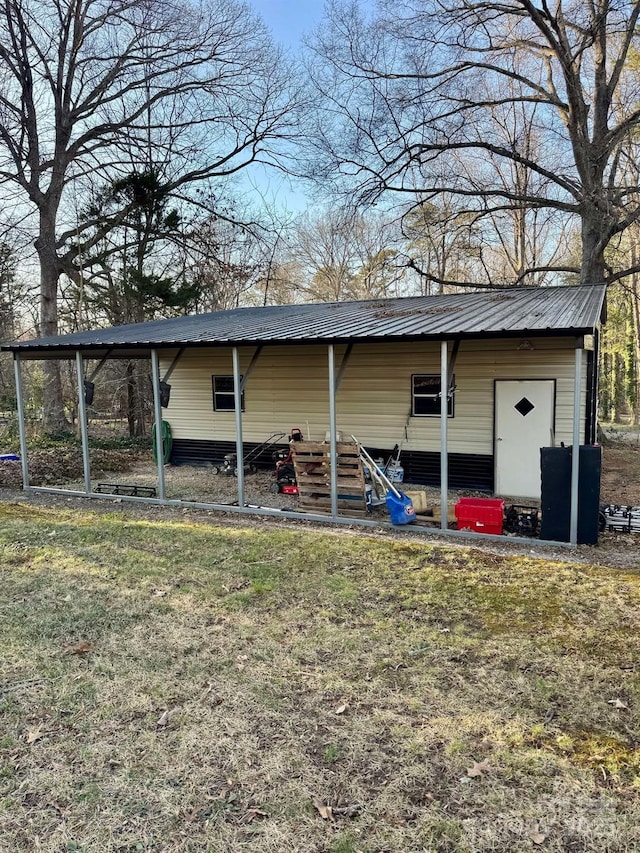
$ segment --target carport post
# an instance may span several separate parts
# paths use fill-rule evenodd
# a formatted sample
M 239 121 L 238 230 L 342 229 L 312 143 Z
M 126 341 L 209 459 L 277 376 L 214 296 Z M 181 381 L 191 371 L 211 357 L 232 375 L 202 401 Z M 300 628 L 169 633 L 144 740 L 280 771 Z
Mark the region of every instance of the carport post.
M 330 433 L 330 478 L 331 500 L 331 513 L 332 517 L 338 517 L 337 456 L 336 402 L 335 352 L 333 344 L 328 344 L 328 370 L 329 392 L 329 411 Z
M 447 445 L 448 411 L 448 346 L 447 341 L 441 341 L 441 372 L 440 383 L 441 387 L 440 398 L 440 425 L 441 429 L 440 452 L 441 505 L 441 530 L 448 530 L 448 449 Z
M 158 477 L 158 496 L 160 500 L 165 500 L 164 458 L 164 448 L 162 424 L 162 411 L 160 395 L 160 376 L 158 352 L 152 348 L 151 355 L 153 396 L 154 406 L 156 449 L 156 457 Z
M 27 454 L 26 431 L 21 374 L 21 362 L 19 353 L 14 352 L 14 369 L 19 433 L 23 488 L 26 492 L 30 487 Z
M 571 476 L 570 528 L 570 543 L 576 546 L 578 537 L 578 505 L 579 483 L 579 458 L 581 430 L 581 396 L 582 374 L 582 346 L 578 345 L 575 351 L 574 405 L 573 412 L 573 438 Z
M 233 347 L 232 353 L 233 363 L 234 393 L 234 403 L 236 430 L 237 495 L 239 507 L 244 507 L 245 503 L 244 488 L 244 462 L 243 443 L 242 420 L 242 392 L 239 362 L 239 353 L 237 347 Z
M 76 350 L 76 363 L 78 390 L 78 415 L 81 431 L 83 463 L 85 490 L 86 494 L 91 494 L 91 483 L 90 460 L 88 441 L 87 408 L 86 405 L 84 379 L 84 367 L 82 353 Z

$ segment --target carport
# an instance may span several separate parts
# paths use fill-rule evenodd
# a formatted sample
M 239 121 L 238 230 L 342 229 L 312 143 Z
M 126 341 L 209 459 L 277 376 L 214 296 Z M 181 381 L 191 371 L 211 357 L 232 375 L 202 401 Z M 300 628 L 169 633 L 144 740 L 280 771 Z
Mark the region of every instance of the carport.
M 338 438 L 337 406 L 340 389 L 363 346 L 370 352 L 393 353 L 399 346 L 428 347 L 431 359 L 438 352 L 439 411 L 428 425 L 433 433 L 437 418 L 441 512 L 441 529 L 419 528 L 426 534 L 435 532 L 455 536 L 478 536 L 471 533 L 446 529 L 449 479 L 450 401 L 456 390 L 451 380 L 466 348 L 481 343 L 486 352 L 495 347 L 494 364 L 505 370 L 509 359 L 529 357 L 529 370 L 535 377 L 535 355 L 546 339 L 562 339 L 566 358 L 572 357 L 572 395 L 565 394 L 568 409 L 572 407 L 570 441 L 575 448 L 595 432 L 595 390 L 597 386 L 597 341 L 600 324 L 604 318 L 605 287 L 578 286 L 557 288 L 510 288 L 470 293 L 357 302 L 248 308 L 143 323 L 7 344 L 2 348 L 13 353 L 17 395 L 23 488 L 113 501 L 114 495 L 93 492 L 87 421 L 87 389 L 108 358 L 146 359 L 150 361 L 157 447 L 162 447 L 163 410 L 169 403 L 169 380 L 188 360 L 188 355 L 197 351 L 230 353 L 232 366 L 234 439 L 238 463 L 237 506 L 167 499 L 162 454 L 157 453 L 157 498 L 124 497 L 120 499 L 307 520 L 327 523 L 380 527 L 379 521 L 342 516 L 338 511 L 337 471 L 335 463 Z M 312 347 L 324 349 L 326 414 L 331 473 L 331 509 L 326 515 L 290 512 L 247 504 L 243 469 L 245 420 L 242 398 L 253 374 L 277 347 L 286 346 L 302 360 Z M 23 359 L 75 359 L 84 474 L 84 491 L 56 489 L 30 485 L 24 411 L 21 366 Z M 580 454 L 574 453 L 571 464 L 570 544 L 577 544 Z M 585 374 L 584 351 L 592 354 Z M 87 361 L 97 363 L 88 375 Z

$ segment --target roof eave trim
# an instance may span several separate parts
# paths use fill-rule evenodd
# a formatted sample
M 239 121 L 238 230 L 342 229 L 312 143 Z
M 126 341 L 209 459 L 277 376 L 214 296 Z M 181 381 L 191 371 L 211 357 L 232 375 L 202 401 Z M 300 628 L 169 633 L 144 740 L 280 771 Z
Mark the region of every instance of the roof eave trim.
M 86 353 L 111 349 L 115 355 L 118 351 L 139 351 L 149 353 L 154 349 L 199 348 L 218 348 L 238 346 L 247 346 L 254 347 L 260 344 L 279 346 L 348 343 L 382 343 L 453 340 L 457 339 L 478 340 L 523 337 L 564 337 L 591 334 L 598 328 L 599 322 L 589 325 L 564 328 L 498 330 L 485 332 L 455 332 L 434 334 L 422 333 L 397 335 L 353 336 L 346 335 L 327 337 L 240 339 L 217 341 L 200 341 L 115 342 L 111 341 L 85 343 L 50 345 L 33 345 L 33 343 L 16 343 L 0 345 L 0 351 L 43 356 L 79 352 Z

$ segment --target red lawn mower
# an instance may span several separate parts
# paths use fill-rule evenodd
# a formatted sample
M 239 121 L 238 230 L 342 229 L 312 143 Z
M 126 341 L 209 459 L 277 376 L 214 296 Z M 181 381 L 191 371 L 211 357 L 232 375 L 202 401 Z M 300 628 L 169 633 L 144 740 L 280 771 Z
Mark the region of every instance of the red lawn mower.
M 299 428 L 292 428 L 289 437 L 289 448 L 274 452 L 273 456 L 275 464 L 274 476 L 275 480 L 270 487 L 270 491 L 275 494 L 277 493 L 298 495 L 298 490 L 293 462 L 293 444 L 304 440 L 302 432 Z

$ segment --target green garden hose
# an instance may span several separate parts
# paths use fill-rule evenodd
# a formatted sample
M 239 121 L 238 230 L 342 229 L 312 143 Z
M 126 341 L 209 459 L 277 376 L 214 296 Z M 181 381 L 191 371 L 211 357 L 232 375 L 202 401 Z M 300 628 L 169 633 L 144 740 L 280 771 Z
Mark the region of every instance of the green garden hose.
M 164 420 L 161 422 L 162 440 L 162 449 L 163 463 L 166 464 L 170 461 L 172 446 L 172 433 L 170 423 Z M 157 451 L 157 435 L 154 423 L 152 438 L 153 458 L 157 465 L 158 456 Z

